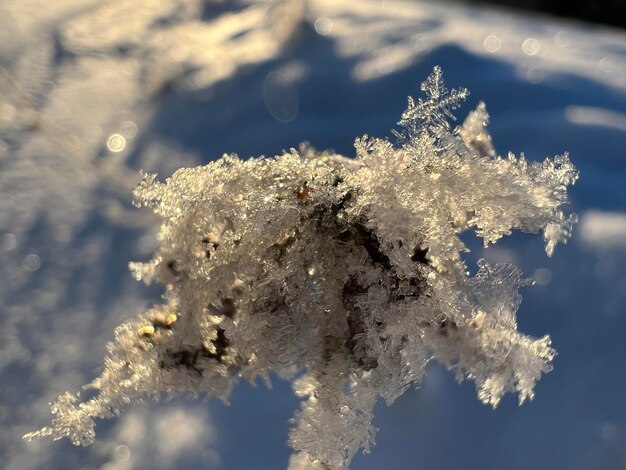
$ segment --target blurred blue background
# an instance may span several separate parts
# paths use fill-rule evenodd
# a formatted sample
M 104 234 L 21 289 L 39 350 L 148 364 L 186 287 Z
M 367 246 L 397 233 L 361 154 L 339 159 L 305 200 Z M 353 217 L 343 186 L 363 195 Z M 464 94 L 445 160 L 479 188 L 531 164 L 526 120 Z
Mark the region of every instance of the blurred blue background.
M 177 168 L 205 163 L 226 153 L 271 156 L 307 140 L 314 147 L 353 156 L 353 138 L 365 134 L 388 137 L 411 95 L 436 64 L 442 66 L 448 87 L 468 87 L 472 93 L 466 107 L 456 113 L 460 120 L 482 99 L 491 113 L 490 130 L 498 153 L 511 151 L 536 161 L 568 150 L 582 177 L 572 190 L 570 210 L 580 215 L 572 240 L 547 259 L 539 236 L 516 234 L 485 250 L 470 233 L 464 239 L 473 250 L 465 257 L 472 271 L 478 258 L 515 263 L 537 284 L 526 289 L 518 316 L 521 331 L 533 335 L 550 334 L 558 353 L 554 370 L 539 381 L 535 400 L 518 408 L 516 398 L 508 395 L 496 411 L 479 404 L 472 382 L 459 385 L 441 366 L 431 363 L 425 382 L 388 407 L 381 403 L 376 410 L 377 444 L 370 455 L 356 455 L 352 469 L 626 469 L 626 53 L 626 34 L 613 28 L 473 6 L 409 1 L 294 1 L 240 2 L 188 0 L 60 0 L 52 4 L 36 0 L 10 0 L 0 3 L 0 454 L 5 469 L 286 469 L 288 420 L 298 405 L 288 383 L 275 379 L 272 390 L 240 382 L 228 405 L 180 400 L 131 407 L 117 420 L 97 423 L 98 442 L 90 448 L 74 448 L 68 441 L 24 443 L 19 436 L 49 422 L 48 402 L 64 390 L 75 390 L 98 375 L 105 349 L 116 325 L 160 300 L 160 286 L 145 286 L 130 278 L 127 262 L 148 259 L 156 246 L 157 219 L 129 203 L 140 169 L 167 177 Z

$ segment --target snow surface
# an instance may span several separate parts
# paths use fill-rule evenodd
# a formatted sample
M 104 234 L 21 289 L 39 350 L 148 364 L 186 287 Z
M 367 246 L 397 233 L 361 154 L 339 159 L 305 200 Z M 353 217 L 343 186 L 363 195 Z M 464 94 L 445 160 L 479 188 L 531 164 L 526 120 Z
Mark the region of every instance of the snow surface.
M 97 375 L 106 344 L 117 324 L 160 299 L 160 291 L 135 282 L 126 269 L 129 260 L 146 260 L 155 246 L 156 219 L 130 206 L 131 189 L 139 180 L 139 168 L 166 176 L 179 167 L 210 161 L 225 152 L 274 155 L 307 139 L 317 149 L 331 148 L 350 156 L 355 135 L 388 135 L 406 102 L 436 63 L 443 67 L 449 87 L 467 86 L 472 92 L 466 112 L 482 100 L 489 106 L 495 150 L 523 152 L 534 161 L 568 150 L 582 177 L 572 191 L 572 208 L 582 219 L 570 244 L 546 259 L 539 239 L 518 234 L 487 250 L 469 238 L 468 265 L 483 256 L 492 261 L 512 261 L 538 282 L 525 290 L 519 316 L 520 330 L 538 336 L 549 333 L 559 353 L 554 370 L 539 382 L 534 401 L 521 407 L 509 396 L 495 412 L 477 401 L 471 384 L 456 385 L 451 374 L 432 366 L 421 389 L 408 392 L 392 406 L 376 409 L 377 445 L 369 456 L 357 455 L 351 468 L 512 468 L 617 469 L 626 467 L 626 340 L 626 156 L 626 35 L 615 30 L 453 5 L 395 1 L 323 1 L 241 4 L 192 0 L 61 0 L 52 3 L 35 0 L 9 0 L 0 5 L 0 381 L 0 451 L 7 469 L 54 468 L 183 468 L 274 469 L 287 467 L 287 421 L 298 404 L 288 384 L 275 379 L 272 391 L 240 384 L 231 397 L 232 407 L 183 401 L 140 406 L 116 421 L 99 423 L 99 441 L 90 448 L 73 448 L 68 441 L 24 443 L 22 434 L 48 422 L 48 401 L 64 390 L 77 388 Z

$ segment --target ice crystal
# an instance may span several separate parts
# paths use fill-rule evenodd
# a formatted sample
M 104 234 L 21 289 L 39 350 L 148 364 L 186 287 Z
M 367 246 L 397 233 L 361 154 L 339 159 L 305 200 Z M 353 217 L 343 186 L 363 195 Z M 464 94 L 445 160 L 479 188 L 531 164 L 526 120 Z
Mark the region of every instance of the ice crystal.
M 411 385 L 420 382 L 430 358 L 439 360 L 455 373 L 458 380 L 473 379 L 481 401 L 496 407 L 505 392 L 518 393 L 520 403 L 533 397 L 534 383 L 549 369 L 555 353 L 547 336 L 537 339 L 518 333 L 515 314 L 520 302 L 518 287 L 527 283 L 515 266 L 480 263 L 477 274 L 471 277 L 459 253 L 467 250 L 458 235 L 471 229 L 488 244 L 516 229 L 534 233 L 543 231 L 548 254 L 569 235 L 573 220 L 559 209 L 566 200 L 566 187 L 576 181 L 577 173 L 565 154 L 538 164 L 514 156 L 496 157 L 486 127 L 488 114 L 482 102 L 461 127 L 453 129 L 448 123 L 451 113 L 467 95 L 467 90 L 446 90 L 438 67 L 422 86 L 428 98 L 412 101 L 400 121 L 399 143 L 365 136 L 356 140 L 356 159 L 303 147 L 275 157 L 243 160 L 231 154 L 202 167 L 181 169 L 163 183 L 148 174 L 136 190 L 136 205 L 149 207 L 162 218 L 161 245 L 149 264 L 130 263 L 137 278 L 164 284 L 166 303 L 119 326 L 109 346 L 102 375 L 87 387 L 97 390 L 97 396 L 82 402 L 78 394 L 65 393 L 52 404 L 53 424 L 27 436 L 69 437 L 75 445 L 94 442 L 94 419 L 114 417 L 126 406 L 148 398 L 188 393 L 227 399 L 236 380 L 269 379 L 271 373 L 293 380 L 294 392 L 303 399 L 288 439 L 294 450 L 290 469 L 346 469 L 358 449 L 368 450 L 373 443 L 372 410 L 380 397 L 390 404 Z
M 427 130 L 450 129 L 449 119 L 455 119 L 452 111 L 458 108 L 461 103 L 466 99 L 469 94 L 468 90 L 464 88 L 448 91 L 443 82 L 442 71 L 440 67 L 435 67 L 433 72 L 421 86 L 421 90 L 426 93 L 427 99 L 420 98 L 417 103 L 410 96 L 408 99 L 408 106 L 402 115 L 399 124 L 412 131 L 411 136 L 414 137 L 418 135 L 415 129 L 425 128 Z

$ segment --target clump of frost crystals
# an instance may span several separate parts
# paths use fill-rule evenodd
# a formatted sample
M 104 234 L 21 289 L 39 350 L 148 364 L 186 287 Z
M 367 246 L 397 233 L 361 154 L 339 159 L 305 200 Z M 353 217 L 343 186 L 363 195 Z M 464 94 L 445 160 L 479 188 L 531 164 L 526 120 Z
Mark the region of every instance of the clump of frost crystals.
M 554 353 L 548 336 L 538 339 L 518 333 L 515 314 L 521 300 L 517 287 L 528 283 L 514 266 L 479 263 L 478 273 L 471 278 L 459 254 L 466 249 L 458 234 L 471 229 L 488 244 L 515 230 L 543 234 L 548 255 L 569 236 L 574 217 L 565 217 L 559 206 L 566 202 L 566 187 L 576 181 L 577 173 L 565 154 L 536 164 L 514 156 L 497 157 L 486 129 L 488 115 L 482 102 L 461 127 L 450 127 L 451 113 L 468 94 L 464 89 L 447 91 L 438 66 L 422 86 L 427 97 L 410 101 L 395 133 L 399 143 L 365 136 L 356 140 L 356 159 L 304 147 L 276 157 L 242 160 L 231 154 L 205 166 L 179 170 L 163 184 L 147 174 L 136 191 L 136 201 L 162 216 L 161 245 L 151 263 L 130 263 L 138 279 L 163 283 L 167 302 L 119 326 L 108 348 L 102 375 L 86 387 L 98 390 L 96 397 L 82 402 L 78 394 L 63 394 L 52 404 L 53 424 L 27 436 L 69 437 L 76 445 L 94 441 L 94 418 L 110 418 L 129 405 L 148 398 L 188 393 L 227 399 L 236 380 L 269 379 L 271 373 L 290 379 L 303 405 L 295 415 L 289 441 L 294 450 L 289 469 L 346 469 L 358 449 L 368 450 L 374 441 L 372 410 L 381 396 L 389 405 L 411 385 L 421 382 L 428 360 L 435 358 L 454 371 L 458 380 L 473 379 L 480 400 L 495 407 L 506 392 L 518 393 L 520 403 L 533 397 L 533 387 L 542 374 L 550 370 Z

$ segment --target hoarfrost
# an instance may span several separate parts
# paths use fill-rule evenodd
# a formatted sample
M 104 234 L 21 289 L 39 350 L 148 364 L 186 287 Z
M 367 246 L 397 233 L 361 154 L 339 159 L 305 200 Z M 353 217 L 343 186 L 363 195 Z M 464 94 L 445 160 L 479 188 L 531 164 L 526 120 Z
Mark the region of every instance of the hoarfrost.
M 289 463 L 291 469 L 346 469 L 358 449 L 368 450 L 374 443 L 373 408 L 381 396 L 389 405 L 411 385 L 420 382 L 430 359 L 440 360 L 461 379 L 474 380 L 480 401 L 495 407 L 506 392 L 518 393 L 520 403 L 533 398 L 534 383 L 549 369 L 555 353 L 548 337 L 534 338 L 518 333 L 515 313 L 521 301 L 517 288 L 528 283 L 514 266 L 479 263 L 478 273 L 471 278 L 459 253 L 467 250 L 458 235 L 471 229 L 488 244 L 515 230 L 544 234 L 548 254 L 569 236 L 574 219 L 563 214 L 567 186 L 576 182 L 577 172 L 565 154 L 537 164 L 516 156 L 496 157 L 486 127 L 489 116 L 483 103 L 457 129 L 450 126 L 451 113 L 469 93 L 465 89 L 447 91 L 438 66 L 422 86 L 428 98 L 410 102 L 399 123 L 399 143 L 365 136 L 356 140 L 356 159 L 302 147 L 272 158 L 252 158 L 245 161 L 231 154 L 202 167 L 181 169 L 162 184 L 152 175 L 145 175 L 135 194 L 137 206 L 148 206 L 162 218 L 161 245 L 150 263 L 130 263 L 137 279 L 164 284 L 166 303 L 119 326 L 109 346 L 102 375 L 86 387 L 96 389 L 97 397 L 81 402 L 79 394 L 64 393 L 52 404 L 53 424 L 27 436 L 69 437 L 75 445 L 93 443 L 95 418 L 112 418 L 128 405 L 149 398 L 186 393 L 227 399 L 236 380 L 269 380 L 270 373 L 293 380 L 294 392 L 303 399 L 288 439 L 295 452 Z

